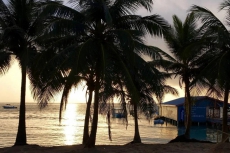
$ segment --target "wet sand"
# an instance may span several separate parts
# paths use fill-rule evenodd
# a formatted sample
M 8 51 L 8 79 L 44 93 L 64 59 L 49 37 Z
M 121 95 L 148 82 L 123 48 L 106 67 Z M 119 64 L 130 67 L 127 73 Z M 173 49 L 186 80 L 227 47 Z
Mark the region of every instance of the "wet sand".
M 180 142 L 175 142 L 177 143 L 161 144 L 138 144 L 116 145 L 99 145 L 94 148 L 86 148 L 82 145 L 63 146 L 45 147 L 40 146 L 36 145 L 18 146 L 12 147 L 0 148 L 0 153 L 76 153 L 129 153 L 229 153 L 230 151 L 230 143 L 225 143 L 215 144 L 209 143 L 187 142 L 188 143 Z

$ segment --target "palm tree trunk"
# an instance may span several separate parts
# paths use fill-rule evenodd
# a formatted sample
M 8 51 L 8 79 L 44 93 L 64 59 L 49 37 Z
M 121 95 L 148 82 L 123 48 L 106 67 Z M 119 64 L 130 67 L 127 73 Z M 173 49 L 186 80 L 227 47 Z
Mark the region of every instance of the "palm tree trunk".
M 95 147 L 96 137 L 97 130 L 98 120 L 98 111 L 99 101 L 99 97 L 100 81 L 100 77 L 101 75 L 100 70 L 97 65 L 96 70 L 96 79 L 95 88 L 94 103 L 94 109 L 93 118 L 91 130 L 90 136 L 85 146 L 86 147 L 88 148 Z
M 229 142 L 229 139 L 227 139 L 228 135 L 224 133 L 228 133 L 228 124 L 227 126 L 228 120 L 227 122 L 228 118 L 228 111 L 227 113 L 228 105 L 229 91 L 229 87 L 230 86 L 226 85 L 224 95 L 223 111 L 223 115 L 222 126 L 222 133 L 223 131 L 222 136 L 222 142 Z
M 187 79 L 185 82 L 185 103 L 186 115 L 186 119 L 185 128 L 186 126 L 185 137 L 188 139 L 190 139 L 190 135 L 191 121 L 191 107 L 192 107 L 191 103 L 191 99 L 189 87 L 189 82 Z
M 89 98 L 87 104 L 86 112 L 85 117 L 84 129 L 83 136 L 83 142 L 81 143 L 86 144 L 89 138 L 89 122 L 90 114 L 90 110 L 92 99 L 93 90 L 89 90 Z
M 139 130 L 138 122 L 137 107 L 137 103 L 134 102 L 133 106 L 134 104 L 134 115 L 135 129 L 134 138 L 132 143 L 141 143 L 141 140 Z
M 26 123 L 25 119 L 26 120 L 25 116 L 26 112 L 25 103 L 26 87 L 26 63 L 24 60 L 25 63 L 22 63 L 21 74 L 22 74 L 21 87 L 21 91 L 20 104 L 19 117 L 19 121 L 17 134 L 15 144 L 14 143 L 15 147 L 17 145 L 27 145 L 26 130 Z

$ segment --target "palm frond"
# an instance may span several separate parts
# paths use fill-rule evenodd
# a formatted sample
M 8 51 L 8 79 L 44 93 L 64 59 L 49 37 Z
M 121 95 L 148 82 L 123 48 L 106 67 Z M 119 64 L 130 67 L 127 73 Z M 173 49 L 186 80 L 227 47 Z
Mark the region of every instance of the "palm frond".
M 11 65 L 11 53 L 7 52 L 4 51 L 4 49 L 0 49 L 0 75 L 4 75 L 9 69 Z

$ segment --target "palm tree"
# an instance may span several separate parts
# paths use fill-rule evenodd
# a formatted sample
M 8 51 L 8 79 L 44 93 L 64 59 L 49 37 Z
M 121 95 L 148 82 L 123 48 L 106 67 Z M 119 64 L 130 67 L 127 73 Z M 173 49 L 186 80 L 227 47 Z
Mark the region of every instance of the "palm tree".
M 135 85 L 135 87 L 138 91 L 138 96 L 139 98 L 137 103 L 131 97 L 132 91 L 129 91 L 125 77 L 120 69 L 116 70 L 116 74 L 113 73 L 114 71 L 109 74 L 113 74 L 109 78 L 113 77 L 113 87 L 112 92 L 105 92 L 108 93 L 112 93 L 106 97 L 111 97 L 111 95 L 116 94 L 117 98 L 118 96 L 125 115 L 127 115 L 126 106 L 127 104 L 132 105 L 134 110 L 133 114 L 135 126 L 134 135 L 133 141 L 130 143 L 141 143 L 141 139 L 139 131 L 138 120 L 138 109 L 143 112 L 147 119 L 151 119 L 153 114 L 156 112 L 156 103 L 152 96 L 156 96 L 158 98 L 162 97 L 166 93 L 170 93 L 177 94 L 177 91 L 175 89 L 165 85 L 165 80 L 167 75 L 164 74 L 158 71 L 155 66 L 147 62 L 138 55 L 136 53 L 135 58 L 135 62 L 131 65 L 132 62 L 124 60 L 128 68 L 128 70 L 132 75 L 132 80 Z M 156 50 L 156 47 L 149 47 L 153 49 L 153 53 L 155 58 L 161 58 L 161 57 Z M 133 69 L 129 66 L 134 66 Z M 107 83 L 111 81 L 106 80 Z M 126 120 L 127 122 L 127 116 L 125 116 Z M 125 57 L 122 58 L 126 59 Z
M 141 143 L 141 139 L 138 127 L 138 115 L 137 110 L 138 108 L 144 113 L 147 118 L 147 119 L 151 119 L 153 114 L 156 113 L 156 103 L 152 96 L 154 96 L 158 99 L 162 99 L 163 95 L 167 93 L 178 94 L 176 90 L 173 88 L 164 84 L 167 76 L 163 73 L 156 69 L 156 66 L 144 61 L 143 59 L 137 56 L 135 60 L 135 65 L 134 70 L 132 74 L 132 78 L 135 85 L 135 86 L 139 92 L 139 96 L 140 98 L 137 104 L 130 96 L 130 102 L 133 106 L 134 110 L 135 131 L 134 136 L 132 143 Z
M 184 82 L 185 94 L 185 100 L 186 118 L 185 127 L 186 125 L 185 137 L 190 138 L 191 115 L 192 100 L 190 91 L 194 87 L 191 84 L 197 74 L 198 74 L 199 70 L 197 66 L 196 61 L 199 57 L 202 52 L 202 46 L 199 42 L 199 35 L 198 28 L 196 24 L 196 20 L 193 14 L 191 13 L 187 15 L 184 24 L 175 14 L 173 17 L 173 25 L 171 29 L 165 34 L 164 38 L 169 48 L 170 55 L 163 53 L 166 59 L 158 61 L 154 61 L 152 62 L 160 66 L 172 75 L 179 77 L 179 84 L 181 88 Z
M 86 92 L 87 107 L 86 108 L 84 128 L 83 137 L 83 144 L 85 144 L 89 137 L 89 127 L 90 111 L 93 95 L 95 78 L 94 77 L 94 72 L 92 66 L 90 62 L 82 69 L 80 73 L 76 74 L 74 73 L 75 71 L 69 69 L 71 63 L 67 63 L 67 65 L 62 65 L 62 70 L 56 68 L 62 63 L 58 60 L 52 60 L 53 57 L 58 55 L 52 50 L 47 50 L 42 53 L 37 55 L 35 59 L 35 63 L 40 63 L 39 65 L 35 64 L 31 67 L 32 71 L 31 76 L 32 91 L 34 98 L 38 101 L 41 108 L 46 107 L 48 103 L 51 99 L 55 98 L 54 96 L 62 91 L 62 95 L 60 103 L 59 120 L 61 123 L 62 116 L 62 112 L 68 103 L 68 97 L 72 88 L 76 88 L 84 82 L 86 82 L 87 89 Z M 71 61 L 71 56 L 67 58 Z M 66 59 L 61 59 L 64 60 Z
M 98 33 L 101 27 L 106 31 L 106 28 L 110 28 L 114 27 L 114 31 L 112 30 L 111 32 L 115 32 L 117 33 L 113 36 L 117 35 L 116 38 L 119 38 L 120 44 L 115 43 L 113 44 L 117 46 L 113 46 L 110 42 L 107 44 L 106 39 L 101 39 L 105 41 L 101 44 L 101 48 L 98 47 L 98 50 L 101 50 L 105 55 L 105 53 L 109 55 L 106 51 L 113 50 L 112 55 L 116 55 L 115 56 L 118 60 L 119 61 L 115 64 L 119 64 L 125 70 L 126 74 L 126 75 L 129 79 L 131 74 L 127 73 L 127 68 L 124 67 L 123 61 L 119 58 L 119 54 L 117 54 L 120 49 L 118 49 L 121 48 L 123 52 L 123 55 L 125 50 L 132 54 L 133 47 L 136 47 L 132 45 L 127 40 L 133 42 L 132 39 L 136 39 L 138 43 L 139 42 L 140 42 L 139 36 L 133 34 L 136 34 L 131 31 L 133 28 L 130 24 L 128 20 L 128 22 L 125 22 L 121 19 L 127 19 L 125 20 L 131 19 L 131 21 L 138 22 L 139 26 L 138 27 L 133 27 L 137 30 L 137 32 L 145 29 L 138 29 L 143 27 L 140 27 L 139 17 L 126 15 L 127 16 L 117 16 L 124 12 L 117 12 L 121 6 L 122 8 L 122 2 L 115 1 L 111 7 L 107 6 L 109 11 L 106 11 L 104 6 L 100 8 L 99 6 L 98 10 L 98 11 L 102 12 L 106 12 L 106 21 L 104 18 L 104 14 L 101 15 L 103 16 L 92 17 L 96 19 L 98 18 L 98 17 L 102 19 L 105 23 L 96 22 L 96 29 Z M 102 68 L 96 67 L 96 78 L 94 108 L 93 122 L 92 127 L 91 134 L 88 143 L 89 148 L 92 144 L 94 147 L 96 135 L 97 120 L 98 110 L 98 105 L 97 90 L 100 91 L 100 88 L 97 89 L 97 85 L 98 83 L 98 87 L 102 81 L 101 79 L 100 81 L 101 76 L 103 78 L 106 73 L 101 72 L 101 68 L 103 70 L 103 67 L 104 63 L 100 63 L 100 67 Z M 96 4 L 92 4 L 89 8 L 89 11 L 93 11 L 95 15 L 95 11 L 94 5 L 101 6 L 99 5 L 103 5 L 99 3 L 94 3 Z M 97 35 L 94 36 L 98 37 L 105 38 L 109 38 L 107 40 L 110 40 L 114 38 L 106 34 L 110 32 L 108 32 L 102 37 L 101 32 L 100 31 L 101 34 L 97 36 Z M 137 93 L 133 87 L 134 87 L 132 82 L 131 80 L 129 81 L 132 88 L 128 87 L 132 92 Z M 99 58 L 98 62 L 101 61 L 107 61 L 107 65 L 109 65 L 107 60 L 103 59 Z M 135 94 L 132 94 L 132 99 L 137 99 Z M 129 36 L 124 33 L 123 33 L 125 29 L 127 33 L 128 31 L 130 36 Z M 144 17 L 143 20 L 142 26 L 144 26 Z M 116 29 L 124 29 L 123 31 L 119 30 L 115 30 Z M 153 29 L 154 31 L 149 31 L 150 33 L 155 31 L 156 29 Z M 131 3 L 129 7 L 133 7 Z M 109 5 L 109 3 L 111 1 L 107 1 Z M 120 19 L 123 22 L 119 22 Z M 120 36 L 123 36 L 122 40 Z M 147 16 L 145 19 L 148 19 Z M 136 25 L 132 23 L 133 25 L 134 26 Z M 123 39 L 126 37 L 126 40 Z M 97 79 L 97 75 L 98 77 L 98 82 Z M 94 8 L 93 10 L 90 9 Z M 129 3 L 129 1 L 126 2 Z M 129 31 L 126 30 L 128 29 Z
M 60 112 L 59 119 L 61 119 L 61 115 L 63 108 L 63 106 L 66 106 L 68 102 L 68 98 L 69 92 L 74 85 L 75 85 L 75 88 L 81 82 L 83 81 L 86 82 L 87 89 L 86 92 L 86 97 L 87 103 L 85 115 L 84 126 L 83 133 L 83 137 L 82 144 L 86 144 L 89 138 L 89 123 L 91 108 L 91 106 L 93 98 L 93 93 L 95 89 L 95 81 L 94 69 L 90 68 L 89 64 L 85 69 L 80 72 L 82 73 L 77 75 L 79 76 L 74 75 L 74 76 L 72 75 L 71 71 L 67 78 L 67 81 L 63 84 L 64 86 L 62 97 L 60 105 Z M 74 77 L 71 77 L 72 76 Z
M 41 17 L 45 17 L 45 14 L 41 12 L 46 8 L 40 8 L 41 4 L 47 2 L 30 0 L 9 0 L 7 4 L 0 0 L 0 18 L 1 40 L 1 47 L 5 47 L 0 51 L 4 51 L 4 55 L 14 56 L 16 60 L 18 60 L 21 70 L 22 79 L 21 80 L 21 85 L 20 106 L 19 119 L 18 130 L 15 145 L 27 145 L 26 130 L 25 113 L 26 109 L 25 105 L 26 83 L 26 74 L 31 72 L 28 66 L 33 62 L 33 58 L 38 50 L 38 45 L 35 40 L 43 28 L 46 23 Z M 7 57 L 5 61 L 3 61 L 3 68 L 7 68 L 4 66 L 11 66 L 7 64 L 9 63 L 10 57 Z
M 94 71 L 94 90 L 95 94 L 94 99 L 94 112 L 91 133 L 88 141 L 86 145 L 88 147 L 94 147 L 95 145 L 97 128 L 99 100 L 99 95 L 104 79 L 106 76 L 106 67 L 110 67 L 115 59 L 116 63 L 115 66 L 123 70 L 124 78 L 129 82 L 127 85 L 129 89 L 133 93 L 132 96 L 136 98 L 137 92 L 132 81 L 131 76 L 121 57 L 126 54 L 131 59 L 136 52 L 142 53 L 143 52 L 151 54 L 151 49 L 144 44 L 142 38 L 145 34 L 149 33 L 152 35 L 161 35 L 164 30 L 168 27 L 167 23 L 158 15 L 154 15 L 143 17 L 131 14 L 138 8 L 142 6 L 148 10 L 151 10 L 152 0 L 143 1 L 135 0 L 120 1 L 118 0 L 114 1 L 110 0 L 100 1 L 93 1 L 88 0 L 84 1 L 72 2 L 77 10 L 65 7 L 61 8 L 66 13 L 59 16 L 55 16 L 56 21 L 51 24 L 48 32 L 49 38 L 49 43 L 56 47 L 60 52 L 55 58 L 63 59 L 63 57 L 74 57 L 69 60 L 63 60 L 62 64 L 59 64 L 58 68 L 62 70 L 61 66 L 67 62 L 72 64 L 67 71 L 71 70 L 73 74 L 80 74 L 87 62 L 89 56 L 92 56 L 95 64 L 92 68 Z
M 196 18 L 200 19 L 200 20 L 202 24 L 202 31 L 205 38 L 209 40 L 209 44 L 208 45 L 209 47 L 207 52 L 204 56 L 208 57 L 206 61 L 204 61 L 206 65 L 203 68 L 203 72 L 207 74 L 212 74 L 206 77 L 210 80 L 211 80 L 211 85 L 214 85 L 221 89 L 224 96 L 223 114 L 222 127 L 222 140 L 223 142 L 227 140 L 228 136 L 226 133 L 228 133 L 227 119 L 228 117 L 227 112 L 230 87 L 229 76 L 230 78 L 230 72 L 228 68 L 229 64 L 229 60 L 230 54 L 229 50 L 230 34 L 227 28 L 228 25 L 229 27 L 229 14 L 227 14 L 226 21 L 227 21 L 227 25 L 223 24 L 210 10 L 195 5 L 191 7 L 191 11 L 195 14 Z M 226 7 L 229 11 L 230 5 L 230 0 L 226 0 L 220 5 L 220 9 L 225 9 Z

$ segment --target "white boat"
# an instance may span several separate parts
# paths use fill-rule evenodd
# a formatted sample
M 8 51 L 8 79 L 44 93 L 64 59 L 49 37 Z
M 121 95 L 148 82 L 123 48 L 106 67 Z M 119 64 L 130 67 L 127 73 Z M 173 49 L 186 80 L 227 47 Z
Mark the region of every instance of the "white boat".
M 15 106 L 9 105 L 11 104 L 7 104 L 2 107 L 5 109 L 17 109 L 17 107 Z

